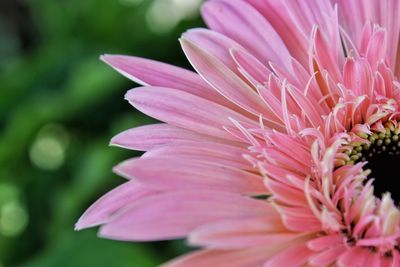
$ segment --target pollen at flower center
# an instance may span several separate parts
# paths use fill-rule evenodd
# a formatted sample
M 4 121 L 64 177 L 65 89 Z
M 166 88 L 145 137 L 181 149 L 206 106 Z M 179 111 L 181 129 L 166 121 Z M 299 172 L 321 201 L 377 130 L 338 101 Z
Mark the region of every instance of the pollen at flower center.
M 392 198 L 396 204 L 399 204 L 400 198 L 399 177 L 397 177 L 396 172 L 397 167 L 400 166 L 400 129 L 389 123 L 382 131 L 372 131 L 372 134 L 359 136 L 368 143 L 357 143 L 351 147 L 353 149 L 346 150 L 345 153 L 348 157 L 344 164 L 354 164 L 360 162 L 367 162 L 363 169 L 368 170 L 370 179 L 374 179 L 373 183 L 375 196 L 381 198 L 384 193 L 390 192 Z

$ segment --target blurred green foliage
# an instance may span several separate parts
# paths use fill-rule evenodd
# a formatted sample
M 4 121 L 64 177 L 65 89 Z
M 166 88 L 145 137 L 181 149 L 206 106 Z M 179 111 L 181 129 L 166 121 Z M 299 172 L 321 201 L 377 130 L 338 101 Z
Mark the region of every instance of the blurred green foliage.
M 136 85 L 117 74 L 97 58 L 103 53 L 129 54 L 151 58 L 183 66 L 188 66 L 176 40 L 185 29 L 202 26 L 197 10 L 200 0 L 191 0 L 0 0 L 0 226 L 0 266 L 46 267 L 51 266 L 123 266 L 155 266 L 166 260 L 182 253 L 184 249 L 183 241 L 134 244 L 99 239 L 94 229 L 75 233 L 73 226 L 77 219 L 88 206 L 101 195 L 124 181 L 111 172 L 112 166 L 126 158 L 140 155 L 135 152 L 108 147 L 108 142 L 111 137 L 122 130 L 153 121 L 134 110 L 122 99 L 126 90 Z

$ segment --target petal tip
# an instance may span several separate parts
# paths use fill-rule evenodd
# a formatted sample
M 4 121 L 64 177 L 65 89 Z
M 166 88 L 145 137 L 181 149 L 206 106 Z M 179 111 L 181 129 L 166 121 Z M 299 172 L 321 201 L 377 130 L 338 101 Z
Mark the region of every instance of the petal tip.
M 108 146 L 113 147 L 120 147 L 122 146 L 124 142 L 123 143 L 124 138 L 126 135 L 125 131 L 124 131 L 122 132 L 121 132 L 112 137 L 108 144 Z
M 85 227 L 82 227 L 79 221 L 74 225 L 74 231 L 79 231 L 83 229 Z
M 132 100 L 135 93 L 134 89 L 131 89 L 129 90 L 125 93 L 124 98 L 125 100 L 130 101 Z
M 118 164 L 112 168 L 113 173 L 117 174 L 118 175 L 127 179 L 131 179 L 133 178 L 131 174 L 130 175 L 131 171 L 130 170 L 132 169 L 134 165 L 133 166 L 134 159 L 129 159 Z
M 117 56 L 109 54 L 103 54 L 101 55 L 100 55 L 99 59 L 107 64 L 112 65 L 112 63 L 111 63 L 113 58 Z
M 81 216 L 76 223 L 75 222 L 74 229 L 76 231 L 80 231 L 89 228 L 93 226 L 92 223 L 89 222 L 84 213 L 84 215 Z
M 93 208 L 90 207 L 89 209 L 85 211 L 83 215 L 81 215 L 81 216 L 76 223 L 75 222 L 74 229 L 75 231 L 79 231 L 93 227 L 95 227 L 101 225 L 106 222 L 103 218 L 99 217 L 97 212 L 94 211 Z

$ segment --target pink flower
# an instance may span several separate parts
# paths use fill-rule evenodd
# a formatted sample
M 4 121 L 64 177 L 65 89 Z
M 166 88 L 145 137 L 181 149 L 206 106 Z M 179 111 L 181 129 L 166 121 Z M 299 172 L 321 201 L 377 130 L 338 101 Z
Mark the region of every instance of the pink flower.
M 133 241 L 144 241 L 187 237 L 189 243 L 203 249 L 172 261 L 165 266 L 230 266 L 237 267 L 260 266 L 400 266 L 400 212 L 397 205 L 400 195 L 396 167 L 400 162 L 399 83 L 400 59 L 398 55 L 400 24 L 400 0 L 290 0 L 285 1 L 263 0 L 209 0 L 202 8 L 203 16 L 210 29 L 193 29 L 183 34 L 180 41 L 184 51 L 197 73 L 149 60 L 134 57 L 105 55 L 101 58 L 122 74 L 145 86 L 128 91 L 126 98 L 135 108 L 163 123 L 130 129 L 114 137 L 110 143 L 124 148 L 147 151 L 142 157 L 128 160 L 115 167 L 115 172 L 129 180 L 104 196 L 89 208 L 76 225 L 77 229 L 100 225 L 100 235 L 108 238 Z

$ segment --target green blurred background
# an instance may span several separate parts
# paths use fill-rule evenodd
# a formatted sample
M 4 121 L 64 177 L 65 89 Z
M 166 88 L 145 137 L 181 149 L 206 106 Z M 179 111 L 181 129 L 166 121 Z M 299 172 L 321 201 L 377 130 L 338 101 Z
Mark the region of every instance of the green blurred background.
M 101 53 L 132 54 L 188 67 L 177 40 L 181 33 L 189 28 L 203 26 L 198 14 L 200 0 L 0 0 L 0 267 L 19 266 L 27 267 L 68 266 L 117 266 L 155 266 L 185 251 L 184 241 L 145 243 L 126 243 L 101 239 L 96 236 L 96 229 L 77 232 L 73 230 L 74 223 L 86 208 L 100 196 L 124 180 L 111 173 L 112 166 L 122 160 L 140 154 L 108 146 L 108 142 L 113 135 L 125 129 L 153 121 L 137 112 L 123 99 L 125 90 L 137 86 L 118 74 L 99 60 Z

